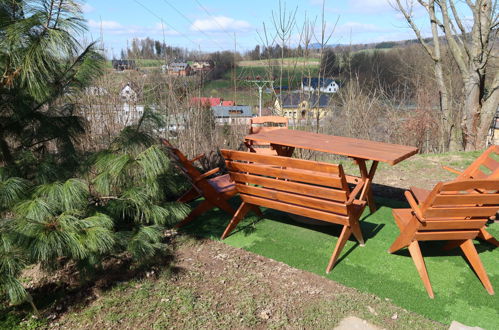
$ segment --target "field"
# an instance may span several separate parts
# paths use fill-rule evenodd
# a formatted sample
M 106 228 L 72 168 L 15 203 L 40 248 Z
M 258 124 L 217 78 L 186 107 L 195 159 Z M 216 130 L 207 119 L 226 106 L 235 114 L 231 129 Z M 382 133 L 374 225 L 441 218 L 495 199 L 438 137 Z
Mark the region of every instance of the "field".
M 263 80 L 267 80 L 271 77 L 275 78 L 274 83 L 274 87 L 278 87 L 280 83 L 279 81 L 280 75 L 280 67 L 276 66 L 265 66 L 265 61 L 242 61 L 236 69 L 235 76 L 236 76 L 237 88 L 236 100 L 237 104 L 256 106 L 258 105 L 258 88 L 252 84 L 245 81 L 255 79 L 259 77 Z M 314 61 L 310 61 L 308 65 L 287 66 L 283 68 L 283 75 L 282 84 L 285 88 L 289 86 L 293 89 L 300 88 L 302 76 L 316 76 L 318 68 L 318 62 Z M 234 92 L 233 71 L 229 71 L 224 75 L 223 79 L 214 80 L 207 83 L 203 88 L 204 96 L 221 97 L 228 100 L 234 100 Z M 272 100 L 272 94 L 267 93 L 263 93 L 262 102 L 264 104 Z

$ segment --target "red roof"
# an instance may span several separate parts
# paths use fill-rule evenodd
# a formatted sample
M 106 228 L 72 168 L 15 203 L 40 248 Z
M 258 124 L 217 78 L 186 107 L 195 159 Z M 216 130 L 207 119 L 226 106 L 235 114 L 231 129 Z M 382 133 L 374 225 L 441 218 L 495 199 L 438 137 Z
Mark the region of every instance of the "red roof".
M 205 106 L 216 106 L 221 104 L 222 100 L 221 98 L 217 98 L 199 97 L 193 97 L 195 98 L 191 98 L 191 104 Z
M 236 102 L 232 101 L 225 101 L 221 98 L 209 97 L 194 97 L 192 98 L 191 99 L 191 105 L 212 106 L 217 106 L 221 105 L 224 106 L 234 106 Z

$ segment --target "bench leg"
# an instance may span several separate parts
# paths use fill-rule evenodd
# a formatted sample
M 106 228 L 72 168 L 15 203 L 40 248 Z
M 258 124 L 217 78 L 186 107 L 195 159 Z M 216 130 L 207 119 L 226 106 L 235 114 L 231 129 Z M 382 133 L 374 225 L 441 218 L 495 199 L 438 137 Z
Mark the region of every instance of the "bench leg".
M 215 207 L 214 205 L 209 202 L 210 201 L 204 200 L 206 201 L 201 202 L 195 209 L 191 211 L 189 215 L 183 220 L 177 224 L 176 223 L 175 228 L 179 228 L 189 223 L 198 216 L 202 214 Z
M 350 227 L 348 226 L 344 226 L 340 235 L 339 238 L 329 262 L 329 263 L 326 269 L 326 273 L 329 273 L 334 266 L 340 254 L 352 232 Z
M 417 269 L 421 279 L 430 298 L 434 299 L 434 294 L 431 285 L 424 261 L 419 245 L 417 241 L 413 241 L 409 246 L 409 251 Z
M 249 204 L 245 202 L 242 202 L 242 203 L 227 226 L 224 232 L 221 237 L 222 240 L 226 238 L 230 233 L 237 225 L 240 221 L 252 207 L 253 205 Z
M 472 239 L 467 239 L 469 240 L 464 241 L 460 246 L 465 256 L 487 291 L 491 295 L 495 294 L 491 284 L 484 267 L 474 245 Z
M 479 238 L 486 241 L 491 244 L 497 246 L 495 247 L 499 247 L 499 241 L 492 236 L 485 228 L 481 228 L 478 237 Z

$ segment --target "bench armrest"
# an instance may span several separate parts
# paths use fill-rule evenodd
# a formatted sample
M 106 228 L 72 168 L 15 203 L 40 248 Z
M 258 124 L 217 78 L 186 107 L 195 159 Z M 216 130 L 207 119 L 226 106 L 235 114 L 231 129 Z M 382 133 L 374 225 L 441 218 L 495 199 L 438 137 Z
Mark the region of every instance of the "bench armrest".
M 199 160 L 200 159 L 204 157 L 206 157 L 204 153 L 202 153 L 190 160 L 191 163 L 195 163 L 194 162 Z
M 346 205 L 350 205 L 355 201 L 356 197 L 360 192 L 361 194 L 358 200 L 363 200 L 365 195 L 369 180 L 369 179 L 364 180 L 361 180 L 354 188 L 350 194 L 349 198 L 346 202 Z
M 448 171 L 459 175 L 463 173 L 462 172 L 447 166 L 442 166 L 442 168 Z
M 220 171 L 220 167 L 219 169 L 218 167 L 204 173 L 197 178 L 196 177 L 195 182 L 198 182 L 206 178 L 207 177 L 212 175 Z
M 425 221 L 420 208 L 411 192 L 409 191 L 405 191 L 404 195 L 409 203 L 417 218 L 421 223 L 425 223 Z

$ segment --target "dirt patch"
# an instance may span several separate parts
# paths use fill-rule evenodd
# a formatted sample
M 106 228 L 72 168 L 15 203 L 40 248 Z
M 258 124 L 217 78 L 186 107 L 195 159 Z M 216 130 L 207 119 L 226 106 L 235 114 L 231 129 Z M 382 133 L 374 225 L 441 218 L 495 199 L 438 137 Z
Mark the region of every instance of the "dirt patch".
M 197 241 L 189 240 L 177 246 L 175 272 L 136 282 L 129 282 L 97 298 L 87 306 L 72 308 L 59 319 L 52 322 L 49 327 L 60 328 L 86 328 L 95 329 L 120 327 L 125 329 L 166 327 L 171 328 L 275 328 L 332 328 L 347 316 L 356 316 L 386 328 L 444 328 L 442 325 L 405 310 L 375 296 L 357 291 L 311 273 L 293 268 L 285 264 L 218 242 L 206 240 Z

